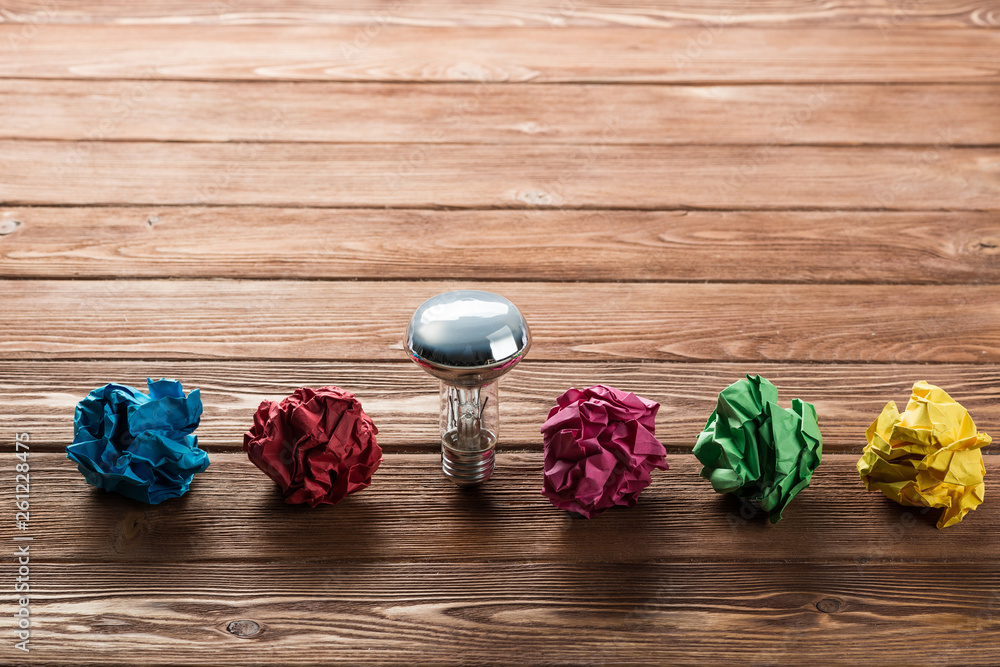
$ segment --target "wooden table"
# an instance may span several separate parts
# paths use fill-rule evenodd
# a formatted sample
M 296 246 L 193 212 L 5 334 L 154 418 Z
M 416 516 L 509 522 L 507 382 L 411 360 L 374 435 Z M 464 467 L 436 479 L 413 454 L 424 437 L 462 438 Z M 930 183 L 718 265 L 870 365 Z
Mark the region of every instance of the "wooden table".
M 445 3 L 433 0 L 125 1 L 0 2 L 0 274 L 3 280 L 0 369 L 0 428 L 7 512 L 13 515 L 15 437 L 30 433 L 31 513 L 27 532 L 3 519 L 3 665 L 610 664 L 715 663 L 984 664 L 1000 662 L 1000 462 L 987 455 L 987 502 L 958 526 L 938 532 L 933 513 L 902 507 L 863 489 L 855 470 L 866 427 L 889 399 L 904 403 L 916 379 L 941 385 L 968 408 L 983 431 L 1000 433 L 1000 2 L 807 2 L 568 0 Z M 501 292 L 523 308 L 536 338 L 529 358 L 502 382 L 502 441 L 495 478 L 478 491 L 464 493 L 439 474 L 436 384 L 404 357 L 400 337 L 411 312 L 427 296 L 462 286 Z M 92 489 L 65 457 L 76 401 L 108 380 L 138 385 L 163 375 L 201 389 L 206 408 L 198 435 L 212 462 L 184 497 L 151 507 Z M 602 381 L 662 402 L 657 433 L 668 449 L 669 472 L 658 473 L 636 507 L 585 521 L 555 510 L 541 494 L 540 426 L 559 392 Z M 826 456 L 813 481 L 774 526 L 711 490 L 690 450 L 721 389 L 746 373 L 761 373 L 777 385 L 786 404 L 796 396 L 818 406 Z M 377 424 L 386 457 L 371 487 L 331 509 L 293 508 L 240 451 L 257 403 L 325 383 L 353 389 Z M 14 649 L 15 536 L 30 536 L 31 653 Z

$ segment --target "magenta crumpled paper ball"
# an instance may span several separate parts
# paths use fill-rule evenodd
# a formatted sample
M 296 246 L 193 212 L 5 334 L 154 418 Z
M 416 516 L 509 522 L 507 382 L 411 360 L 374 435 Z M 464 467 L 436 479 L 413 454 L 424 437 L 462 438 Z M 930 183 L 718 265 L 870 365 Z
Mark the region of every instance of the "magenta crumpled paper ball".
M 613 506 L 634 506 L 642 490 L 650 484 L 652 469 L 668 470 L 664 447 L 655 436 L 655 418 L 660 404 L 628 392 L 604 385 L 596 385 L 582 390 L 571 388 L 560 396 L 541 429 L 544 447 L 544 479 L 543 494 L 558 508 L 578 513 L 590 519 Z

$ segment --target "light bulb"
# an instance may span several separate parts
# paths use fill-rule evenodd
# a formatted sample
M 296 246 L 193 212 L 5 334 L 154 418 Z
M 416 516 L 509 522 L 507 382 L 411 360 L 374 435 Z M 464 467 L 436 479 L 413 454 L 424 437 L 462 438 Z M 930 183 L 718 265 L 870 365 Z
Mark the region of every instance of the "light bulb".
M 441 381 L 441 412 L 440 416 L 442 464 L 444 474 L 463 487 L 478 484 L 490 478 L 494 468 L 494 453 L 499 434 L 498 379 L 514 367 L 527 354 L 531 341 L 529 327 L 517 307 L 504 297 L 485 291 L 461 290 L 440 294 L 424 302 L 415 312 L 407 329 L 404 344 L 411 359 Z

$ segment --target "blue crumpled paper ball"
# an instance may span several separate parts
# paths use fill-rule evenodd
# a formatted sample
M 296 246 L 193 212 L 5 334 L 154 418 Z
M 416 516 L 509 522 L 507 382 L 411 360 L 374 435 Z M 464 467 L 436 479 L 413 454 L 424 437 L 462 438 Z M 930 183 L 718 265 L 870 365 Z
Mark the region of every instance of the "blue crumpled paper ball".
M 185 395 L 180 382 L 163 379 L 155 382 L 147 378 L 149 394 L 128 386 L 111 383 L 94 390 L 76 406 L 74 441 L 67 449 L 67 457 L 75 461 L 89 484 L 150 504 L 157 504 L 167 499 L 184 495 L 195 474 L 204 471 L 209 465 L 207 453 L 197 447 L 197 436 L 192 434 L 199 424 L 202 408 L 199 389 Z

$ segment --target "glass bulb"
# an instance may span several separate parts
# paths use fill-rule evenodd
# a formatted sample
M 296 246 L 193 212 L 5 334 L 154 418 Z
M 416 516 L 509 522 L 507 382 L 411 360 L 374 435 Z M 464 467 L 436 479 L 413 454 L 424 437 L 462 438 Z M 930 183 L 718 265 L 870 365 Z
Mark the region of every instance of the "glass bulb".
M 499 406 L 497 381 L 523 358 L 530 346 L 531 339 L 527 324 L 514 304 L 503 297 L 488 292 L 463 290 L 436 295 L 420 306 L 411 319 L 404 343 L 411 359 L 431 374 L 440 379 L 442 468 L 445 475 L 461 486 L 473 485 L 489 480 L 494 468 L 494 453 L 499 435 Z
M 491 477 L 494 466 L 494 452 L 498 437 L 499 418 L 497 389 L 499 383 L 495 380 L 482 385 L 471 387 L 458 386 L 445 382 L 441 382 L 441 429 L 442 463 L 444 473 L 460 485 L 477 484 Z

